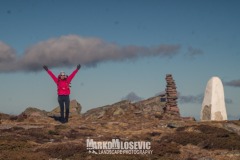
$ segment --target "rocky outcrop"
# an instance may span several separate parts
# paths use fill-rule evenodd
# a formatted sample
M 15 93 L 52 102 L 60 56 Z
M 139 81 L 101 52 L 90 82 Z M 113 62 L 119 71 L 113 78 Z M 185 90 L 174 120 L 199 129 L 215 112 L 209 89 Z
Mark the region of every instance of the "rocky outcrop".
M 19 122 L 21 122 L 27 120 L 28 122 L 35 123 L 43 122 L 44 123 L 48 121 L 49 119 L 47 118 L 49 118 L 48 114 L 49 114 L 47 111 L 38 109 L 39 108 L 29 107 L 26 109 L 20 114 L 16 116 L 12 116 L 11 115 L 10 120 L 15 120 Z
M 111 120 L 115 120 L 121 118 L 125 119 L 126 120 L 137 118 L 144 119 L 144 120 L 149 119 L 149 120 L 154 118 L 163 119 L 169 119 L 182 120 L 185 118 L 180 117 L 180 114 L 179 109 L 177 105 L 177 99 L 178 99 L 175 81 L 173 79 L 171 74 L 167 74 L 166 77 L 166 93 L 158 96 L 152 97 L 148 99 L 140 101 L 135 103 L 131 103 L 131 102 L 126 100 L 115 103 L 111 105 L 108 105 L 90 110 L 83 114 L 83 117 L 87 119 L 95 120 L 102 119 Z M 187 120 L 193 120 L 194 118 L 190 118 L 188 117 L 184 119 Z
M 37 108 L 32 107 L 28 107 L 27 109 L 20 114 L 16 116 L 9 116 L 8 119 L 14 121 L 20 121 L 18 122 L 24 121 L 28 121 L 32 123 L 41 123 L 59 121 L 60 113 L 60 107 L 57 107 L 50 112 L 44 111 L 46 110 L 41 110 Z M 81 106 L 76 100 L 72 100 L 70 103 L 70 118 L 73 117 L 80 117 L 82 107 Z M 1 114 L 0 116 L 0 120 L 6 118 L 7 117 Z
M 116 118 L 121 117 L 130 111 L 132 107 L 129 106 L 131 105 L 130 101 L 124 100 L 111 105 L 108 105 L 96 108 L 89 110 L 85 113 L 83 114 L 83 118 L 87 119 L 85 120 L 89 120 L 108 119 L 112 119 L 112 120 Z
M 0 122 L 1 124 L 1 120 L 5 120 L 10 118 L 11 116 L 7 114 L 1 113 L 0 114 Z
M 25 111 L 20 114 L 19 116 L 21 116 L 25 117 L 23 116 L 28 117 L 47 117 L 48 116 L 48 112 L 44 110 L 41 110 L 37 108 L 32 107 L 28 107 Z
M 91 120 L 99 120 L 97 119 L 106 120 L 113 120 L 124 119 L 122 120 L 139 119 L 150 120 L 155 118 L 162 119 L 177 119 L 181 118 L 177 115 L 174 115 L 167 113 L 164 112 L 165 102 L 161 102 L 161 100 L 162 96 L 158 96 L 152 97 L 148 99 L 134 103 L 130 103 L 132 102 L 126 100 L 115 103 L 111 105 L 107 105 L 105 106 L 92 109 L 83 114 L 83 118 Z

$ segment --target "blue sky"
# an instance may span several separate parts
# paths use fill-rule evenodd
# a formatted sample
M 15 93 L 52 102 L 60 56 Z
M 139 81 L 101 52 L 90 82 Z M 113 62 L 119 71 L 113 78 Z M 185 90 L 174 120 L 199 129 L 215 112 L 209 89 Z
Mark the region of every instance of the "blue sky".
M 92 108 L 114 103 L 126 98 L 147 99 L 165 90 L 165 74 L 172 74 L 176 82 L 177 89 L 180 94 L 178 105 L 182 116 L 193 116 L 199 120 L 202 100 L 206 85 L 209 79 L 214 76 L 218 76 L 224 84 L 227 111 L 229 119 L 239 119 L 240 74 L 237 72 L 240 67 L 240 23 L 239 19 L 240 13 L 240 0 L 181 0 L 103 0 L 99 1 L 95 0 L 43 0 L 39 1 L 23 0 L 0 0 L 0 73 L 1 83 L 0 112 L 18 114 L 30 106 L 49 111 L 58 106 L 56 88 L 55 84 L 41 67 L 45 64 L 57 75 L 62 69 L 69 75 L 79 62 L 83 66 L 72 82 L 71 99 L 77 99 L 81 104 L 84 112 Z

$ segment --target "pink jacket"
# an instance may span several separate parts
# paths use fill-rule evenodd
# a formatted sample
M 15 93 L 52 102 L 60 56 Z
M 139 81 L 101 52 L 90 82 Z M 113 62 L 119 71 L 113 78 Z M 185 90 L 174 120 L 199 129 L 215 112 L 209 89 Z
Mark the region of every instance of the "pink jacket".
M 48 69 L 47 73 L 48 73 L 56 84 L 58 89 L 58 95 L 70 95 L 70 86 L 69 86 L 72 80 L 78 71 L 78 69 L 74 70 L 66 79 L 63 80 L 59 78 L 61 77 L 59 75 L 58 78 L 53 74 L 51 70 Z

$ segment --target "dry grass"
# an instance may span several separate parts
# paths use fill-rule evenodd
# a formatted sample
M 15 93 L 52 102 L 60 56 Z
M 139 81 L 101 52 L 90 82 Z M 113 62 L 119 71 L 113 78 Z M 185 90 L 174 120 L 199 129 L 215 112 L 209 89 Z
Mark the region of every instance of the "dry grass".
M 171 122 L 154 119 L 154 121 L 146 120 L 142 125 L 138 118 L 135 123 L 133 119 L 129 123 L 118 121 L 107 121 L 103 120 L 98 122 L 80 121 L 79 123 L 71 122 L 67 124 L 53 123 L 55 124 L 41 124 L 43 128 L 29 128 L 27 129 L 20 125 L 13 125 L 10 120 L 12 127 L 0 130 L 1 134 L 0 139 L 0 160 L 21 159 L 34 159 L 36 160 L 41 159 L 45 160 L 54 159 L 67 159 L 71 160 L 86 159 L 101 160 L 110 159 L 121 160 L 119 159 L 147 160 L 151 159 L 162 160 L 174 160 L 180 157 L 184 159 L 199 158 L 205 156 L 209 156 L 213 159 L 218 159 L 225 158 L 227 154 L 232 159 L 240 158 L 240 136 L 221 128 L 220 122 L 216 123 L 180 122 L 174 121 L 174 124 L 178 124 L 176 128 L 170 128 L 165 126 Z M 114 138 L 118 138 L 124 141 L 138 141 L 142 140 L 151 142 L 152 155 L 99 155 L 89 154 L 86 148 L 85 140 L 89 137 L 93 138 L 97 141 L 110 141 Z M 22 122 L 13 121 L 16 123 L 27 125 L 26 121 Z M 221 155 L 218 150 L 224 150 L 225 155 Z M 234 121 L 233 123 L 240 126 L 240 121 Z M 233 155 L 232 151 L 237 151 Z M 196 152 L 192 152 L 192 150 L 196 150 Z
M 168 142 L 174 142 L 179 144 L 184 145 L 190 144 L 198 146 L 205 149 L 219 149 L 236 150 L 240 150 L 240 138 L 237 134 L 233 133 L 221 128 L 209 126 L 207 125 L 201 125 L 197 126 L 191 126 L 191 132 L 187 131 L 189 127 L 181 127 L 176 130 L 176 133 L 161 138 Z

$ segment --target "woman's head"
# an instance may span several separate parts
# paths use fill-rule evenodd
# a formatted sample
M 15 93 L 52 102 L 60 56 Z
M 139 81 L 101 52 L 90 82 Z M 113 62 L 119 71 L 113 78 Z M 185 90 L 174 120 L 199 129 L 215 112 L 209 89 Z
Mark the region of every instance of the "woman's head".
M 67 76 L 64 71 L 61 71 L 59 75 L 59 78 L 63 80 L 63 78 L 64 80 Z

